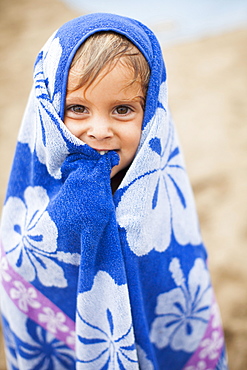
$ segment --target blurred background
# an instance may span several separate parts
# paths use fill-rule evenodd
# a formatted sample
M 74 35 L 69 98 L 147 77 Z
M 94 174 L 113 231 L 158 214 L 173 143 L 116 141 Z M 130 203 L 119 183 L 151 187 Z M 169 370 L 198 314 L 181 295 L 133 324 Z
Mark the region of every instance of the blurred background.
M 247 187 L 247 0 L 175 0 L 171 1 L 163 0 L 103 0 L 62 0 L 0 0 L 0 92 L 1 96 L 0 123 L 0 202 L 2 207 L 18 131 L 25 106 L 32 82 L 32 68 L 37 54 L 49 36 L 65 22 L 78 15 L 98 11 L 116 13 L 136 18 L 151 27 L 158 37 L 162 46 L 168 73 L 169 102 L 183 149 L 188 171 L 194 191 L 203 237 L 209 253 L 209 264 L 218 302 L 220 306 L 225 333 L 231 370 L 247 370 L 247 204 L 246 200 Z M 0 370 L 6 370 L 1 337 L 0 344 Z

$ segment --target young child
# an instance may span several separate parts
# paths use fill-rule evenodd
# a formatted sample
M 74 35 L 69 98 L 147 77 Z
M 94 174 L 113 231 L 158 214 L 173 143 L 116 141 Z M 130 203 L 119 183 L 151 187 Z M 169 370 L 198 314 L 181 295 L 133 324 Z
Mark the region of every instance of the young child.
M 146 92 L 148 84 L 150 71 L 148 64 L 144 57 L 139 51 L 125 36 L 108 31 L 95 33 L 87 39 L 78 50 L 71 65 L 68 80 L 66 101 L 65 105 L 64 122 L 68 129 L 78 138 L 101 154 L 113 150 L 119 154 L 119 164 L 113 167 L 111 171 L 112 187 L 115 191 L 135 155 L 140 140 Z
M 34 71 L 34 84 L 21 127 L 2 216 L 1 235 L 1 307 L 8 369 L 87 369 L 123 369 L 164 370 L 227 369 L 223 333 L 207 266 L 207 255 L 202 242 L 192 195 L 167 103 L 166 71 L 157 39 L 149 29 L 137 21 L 115 15 L 103 13 L 83 16 L 66 23 L 48 41 L 37 58 Z

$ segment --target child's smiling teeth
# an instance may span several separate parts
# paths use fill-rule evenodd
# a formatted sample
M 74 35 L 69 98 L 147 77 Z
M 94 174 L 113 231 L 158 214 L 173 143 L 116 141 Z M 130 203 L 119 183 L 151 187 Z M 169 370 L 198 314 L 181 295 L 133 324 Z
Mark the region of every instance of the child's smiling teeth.
M 105 150 L 100 150 L 97 152 L 101 155 L 103 155 L 107 153 L 109 151 Z
M 109 150 L 98 150 L 96 149 L 99 154 L 102 155 L 103 155 L 109 152 Z M 117 152 L 120 150 L 118 149 L 114 149 L 112 150 Z

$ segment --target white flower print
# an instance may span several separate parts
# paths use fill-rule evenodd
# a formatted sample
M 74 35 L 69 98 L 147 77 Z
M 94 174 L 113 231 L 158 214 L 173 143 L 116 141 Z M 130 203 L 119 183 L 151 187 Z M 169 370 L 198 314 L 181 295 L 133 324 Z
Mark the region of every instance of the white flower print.
M 214 370 L 208 367 L 207 366 L 206 362 L 204 361 L 199 361 L 197 364 L 185 367 L 184 370 Z
M 125 190 L 116 209 L 117 219 L 120 226 L 125 228 L 127 232 L 127 238 L 130 248 L 136 255 L 141 256 L 147 254 L 153 249 L 160 252 L 164 251 L 169 247 L 173 232 L 178 243 L 182 245 L 190 244 L 197 245 L 201 243 L 201 239 L 193 195 L 185 169 L 172 123 L 168 119 L 168 115 L 163 108 L 158 108 L 153 122 L 154 128 L 151 127 L 149 134 L 139 151 L 132 165 L 132 173 L 136 177 L 129 179 Z M 142 161 L 138 160 L 139 154 Z
M 210 307 L 212 299 L 212 289 L 210 283 L 209 274 L 202 259 L 196 259 L 194 265 L 191 270 L 188 277 L 188 288 L 185 281 L 178 258 L 174 258 L 170 264 L 169 268 L 172 274 L 173 279 L 177 287 L 165 293 L 159 295 L 157 300 L 156 313 L 157 317 L 152 324 L 150 337 L 152 342 L 159 348 L 163 348 L 169 345 L 174 350 L 182 350 L 188 352 L 193 352 L 197 347 L 205 332 L 208 322 L 210 314 Z
M 45 164 L 50 175 L 57 179 L 61 179 L 61 166 L 66 157 L 69 153 L 66 143 L 61 132 L 65 128 L 64 124 L 58 115 L 57 109 L 60 104 L 60 92 L 55 93 L 54 89 L 57 70 L 62 51 L 58 37 L 53 40 L 49 40 L 49 42 L 41 52 L 36 63 L 34 72 L 35 80 L 35 85 L 30 96 L 29 100 L 23 120 L 22 125 L 18 139 L 21 143 L 27 143 L 32 154 L 35 149 L 39 160 L 42 164 Z
M 52 258 L 56 259 L 57 239 L 57 228 L 46 210 L 49 200 L 46 190 L 38 186 L 36 187 L 28 187 L 24 193 L 24 201 L 16 197 L 9 197 L 3 210 L 2 239 L 5 249 L 7 257 L 11 255 L 11 260 L 15 269 L 28 281 L 32 281 L 37 277 L 44 286 L 54 286 L 63 287 L 67 286 L 67 280 L 65 279 L 63 270 Z
M 138 356 L 138 360 L 140 367 L 140 369 L 149 370 L 154 370 L 154 367 L 151 361 L 148 359 L 146 354 L 144 350 L 138 345 L 136 345 L 137 352 Z
M 66 342 L 69 346 L 74 347 L 75 345 L 76 339 L 76 335 L 75 331 L 71 331 L 69 334 L 69 336 L 67 336 L 66 341 Z
M 65 315 L 61 312 L 55 312 L 49 307 L 45 307 L 43 308 L 44 314 L 40 313 L 38 316 L 40 322 L 44 323 L 48 323 L 46 327 L 48 331 L 52 333 L 56 333 L 58 329 L 59 330 L 63 332 L 67 332 L 69 330 L 68 326 L 63 323 L 67 320 L 66 319 Z
M 28 311 L 28 306 L 30 306 L 34 308 L 38 308 L 42 305 L 37 301 L 35 299 L 37 298 L 37 294 L 34 288 L 29 286 L 28 290 L 20 281 L 14 281 L 14 285 L 17 289 L 13 288 L 10 291 L 10 297 L 13 299 L 17 299 L 19 308 L 23 311 L 26 312 Z
M 55 94 L 55 83 L 57 70 L 61 56 L 62 52 L 62 48 L 58 37 L 57 37 L 52 40 L 48 46 L 47 51 L 45 47 L 44 50 L 44 56 L 43 69 L 45 78 L 48 78 L 48 86 L 49 94 L 53 101 L 53 98 Z
M 18 361 L 15 362 L 11 361 L 10 364 L 16 369 L 27 369 L 45 370 L 50 369 L 57 369 L 62 370 L 75 369 L 75 364 L 74 351 L 67 347 L 65 343 L 56 338 L 53 334 L 41 327 L 31 320 L 27 319 L 26 321 L 25 330 L 21 331 L 18 336 L 15 332 L 15 335 L 8 326 L 9 333 L 12 337 L 15 344 L 9 347 L 9 353 L 13 355 L 16 349 L 16 341 L 18 341 Z
M 216 330 L 215 329 L 212 333 L 212 334 L 211 338 L 207 338 L 202 341 L 201 346 L 203 348 L 200 353 L 199 356 L 199 357 L 203 359 L 207 357 L 212 360 L 212 359 L 216 359 L 219 355 L 219 349 L 220 351 L 223 345 L 223 338 L 220 332 Z
M 6 361 L 9 367 L 7 368 L 12 369 L 18 369 L 18 362 L 16 354 L 16 343 L 14 335 L 10 328 L 9 324 L 6 319 L 2 312 L 0 313 L 2 314 L 1 321 L 1 325 L 3 332 L 4 336 L 5 348 Z
M 220 313 L 219 308 L 217 303 L 215 302 L 212 306 L 212 314 L 213 318 L 212 322 L 212 326 L 214 329 L 222 326 Z
M 139 369 L 134 339 L 127 286 L 125 284 L 118 286 L 110 276 L 105 272 L 99 271 L 95 277 L 93 286 L 91 290 L 83 293 L 80 293 L 78 297 L 77 328 L 78 335 L 77 340 L 78 361 L 77 365 L 79 370 L 89 370 L 100 369 L 104 367 L 113 370 L 127 369 L 130 370 Z
M 168 104 L 168 94 L 167 81 L 163 82 L 160 86 L 159 97 L 158 99 L 160 103 L 161 103 L 165 110 L 167 110 Z
M 11 281 L 12 278 L 11 277 L 8 273 L 8 262 L 6 258 L 6 256 L 2 256 L 2 251 L 0 247 L 0 282 L 4 280 L 4 281 L 8 282 Z

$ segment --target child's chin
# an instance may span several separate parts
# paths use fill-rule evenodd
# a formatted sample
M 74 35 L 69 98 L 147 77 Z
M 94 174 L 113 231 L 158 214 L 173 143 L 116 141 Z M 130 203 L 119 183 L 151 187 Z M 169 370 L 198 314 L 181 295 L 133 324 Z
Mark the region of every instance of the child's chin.
M 114 166 L 111 171 L 110 177 L 111 179 L 118 173 L 119 173 L 120 170 L 121 172 L 121 167 L 120 169 L 118 164 L 117 166 Z
M 122 182 L 121 181 L 125 175 L 129 167 L 129 164 L 128 166 L 124 166 L 124 167 L 120 165 L 117 166 L 113 167 L 111 171 L 111 175 L 110 176 L 111 180 L 118 181 Z

